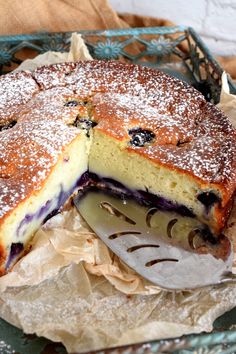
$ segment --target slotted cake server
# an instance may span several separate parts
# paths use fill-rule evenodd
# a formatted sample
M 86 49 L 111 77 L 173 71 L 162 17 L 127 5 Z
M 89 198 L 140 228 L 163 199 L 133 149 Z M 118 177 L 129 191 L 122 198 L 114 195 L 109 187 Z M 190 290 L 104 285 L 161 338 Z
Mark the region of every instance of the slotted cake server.
M 79 193 L 73 200 L 76 208 L 91 228 L 98 236 L 118 257 L 139 274 L 153 283 L 165 289 L 191 289 L 210 285 L 236 281 L 236 276 L 231 272 L 233 260 L 233 252 L 231 244 L 226 237 L 217 242 L 210 242 L 202 239 L 201 232 L 201 226 L 197 224 L 196 219 L 183 217 L 175 213 L 161 211 L 155 208 L 141 206 L 132 200 L 120 199 L 103 192 L 91 190 L 81 197 Z

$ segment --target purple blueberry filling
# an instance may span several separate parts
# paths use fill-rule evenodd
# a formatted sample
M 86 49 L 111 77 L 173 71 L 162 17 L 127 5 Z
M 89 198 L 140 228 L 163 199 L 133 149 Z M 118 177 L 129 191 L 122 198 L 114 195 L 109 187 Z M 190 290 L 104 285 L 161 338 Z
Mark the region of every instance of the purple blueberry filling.
M 183 205 L 176 203 L 173 202 L 164 198 L 150 193 L 145 191 L 138 191 L 138 192 L 141 196 L 141 200 L 147 205 L 152 205 L 158 207 L 160 210 L 175 211 L 179 214 L 183 216 L 194 217 L 194 213 L 190 209 Z
M 44 215 L 46 216 L 50 209 L 52 202 L 53 201 L 48 200 L 36 213 L 32 214 L 26 214 L 24 218 L 20 223 L 17 229 L 17 235 L 18 237 L 24 235 L 25 230 L 26 230 L 25 226 L 26 226 L 31 222 L 36 219 L 42 219 Z
M 19 225 L 17 229 L 17 236 L 19 237 L 24 235 L 27 225 L 34 220 L 40 219 L 43 223 L 56 214 L 57 214 L 61 207 L 76 189 L 80 190 L 81 197 L 88 189 L 105 190 L 109 193 L 115 194 L 121 198 L 126 199 L 134 199 L 142 205 L 149 206 L 155 206 L 161 210 L 174 211 L 183 216 L 191 217 L 195 217 L 194 212 L 183 205 L 178 204 L 157 195 L 152 194 L 146 188 L 146 191 L 138 190 L 132 190 L 126 187 L 121 183 L 110 178 L 105 178 L 101 177 L 96 174 L 86 171 L 81 176 L 69 190 L 64 190 L 62 184 L 60 187 L 60 191 L 55 200 L 48 200 L 35 214 L 26 214 L 24 218 Z M 206 208 L 210 208 L 214 204 L 221 200 L 212 192 L 199 194 L 197 198 L 204 204 Z M 7 269 L 13 260 L 22 253 L 24 247 L 22 243 L 18 242 L 11 245 L 10 252 L 6 267 Z M 209 238 L 211 234 L 207 226 L 206 229 L 206 238 Z M 52 204 L 57 205 L 52 209 Z
M 9 268 L 10 265 L 16 257 L 20 255 L 24 249 L 24 247 L 22 243 L 20 242 L 16 243 L 12 243 L 11 246 L 9 255 L 8 260 L 6 265 L 6 269 Z
M 197 198 L 205 207 L 207 215 L 208 214 L 212 206 L 217 203 L 220 203 L 221 201 L 220 197 L 218 196 L 213 192 L 202 192 L 204 193 L 200 193 L 197 197 Z
M 103 178 L 93 173 L 87 171 L 77 180 L 73 187 L 66 191 L 64 190 L 62 184 L 60 187 L 60 191 L 55 201 L 49 200 L 35 213 L 30 214 L 26 214 L 24 218 L 20 223 L 17 229 L 17 236 L 19 237 L 23 235 L 26 230 L 26 226 L 31 222 L 38 219 L 42 220 L 42 222 L 46 222 L 47 220 L 58 212 L 60 208 L 77 188 L 88 187 L 98 188 L 104 189 L 111 193 L 116 194 L 122 198 L 131 198 L 135 199 L 139 203 L 143 205 L 151 206 L 155 205 L 157 207 L 161 210 L 175 211 L 179 213 L 180 215 L 193 217 L 194 215 L 192 211 L 186 207 L 170 201 L 162 197 L 152 194 L 147 191 L 143 191 L 139 190 L 133 191 L 127 188 L 121 183 L 109 178 Z M 56 204 L 56 208 L 55 206 L 52 210 L 52 204 Z
M 136 200 L 140 204 L 148 206 L 154 206 L 159 208 L 160 210 L 175 211 L 183 216 L 193 217 L 195 216 L 193 212 L 185 206 L 173 202 L 157 195 L 148 192 L 148 190 L 145 191 L 137 190 L 134 191 L 129 189 L 122 184 L 110 178 L 103 178 L 93 173 L 89 173 L 90 184 L 94 186 L 99 189 L 100 188 L 105 189 L 109 192 L 110 191 L 113 195 L 114 193 L 123 198 L 131 198 Z
M 79 179 L 76 184 L 77 187 L 83 187 L 83 186 L 88 184 L 90 179 L 89 172 L 90 171 L 87 171 L 83 173 Z
M 73 187 L 66 191 L 64 190 L 62 185 L 60 185 L 60 190 L 59 194 L 56 198 L 56 206 L 52 211 L 50 211 L 52 206 L 55 202 L 55 201 L 49 200 L 35 213 L 30 214 L 26 214 L 24 218 L 20 223 L 17 229 L 17 235 L 18 237 L 23 235 L 26 230 L 26 226 L 31 222 L 34 220 L 41 219 L 43 223 L 44 222 L 49 219 L 49 215 L 55 215 L 61 207 L 75 190 L 78 188 L 87 184 L 89 179 L 88 174 L 88 172 L 85 172 L 76 182 Z

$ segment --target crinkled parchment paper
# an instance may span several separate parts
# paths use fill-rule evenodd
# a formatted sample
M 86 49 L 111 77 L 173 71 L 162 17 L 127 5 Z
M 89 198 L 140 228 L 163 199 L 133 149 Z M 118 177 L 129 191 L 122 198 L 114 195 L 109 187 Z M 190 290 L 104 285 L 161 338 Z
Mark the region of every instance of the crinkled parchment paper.
M 17 263 L 12 272 L 0 278 L 0 316 L 20 328 L 26 333 L 35 333 L 39 336 L 44 336 L 54 341 L 61 341 L 66 347 L 69 352 L 79 352 L 155 339 L 160 339 L 205 331 L 211 331 L 214 319 L 236 305 L 236 285 L 209 287 L 200 290 L 180 292 L 165 291 L 153 285 L 139 276 L 119 260 L 96 236 L 82 220 L 75 209 L 72 208 L 56 216 L 50 220 L 36 233 L 31 251 Z M 32 68 L 44 64 L 82 59 L 91 59 L 87 50 L 80 36 L 73 33 L 72 40 L 72 47 L 69 54 L 47 53 L 39 56 L 32 61 L 25 61 L 20 68 Z M 225 90 L 222 94 L 221 109 L 230 109 L 230 114 L 235 124 L 235 116 L 236 98 L 227 92 L 227 82 L 224 76 L 224 86 Z M 231 237 L 236 234 L 234 224 L 236 209 L 232 215 L 228 232 Z
M 221 93 L 220 102 L 218 105 L 218 106 L 221 110 L 225 112 L 225 113 L 230 119 L 234 127 L 236 128 L 236 95 L 230 94 L 229 87 L 227 79 L 227 74 L 224 72 L 222 76 L 222 89 Z

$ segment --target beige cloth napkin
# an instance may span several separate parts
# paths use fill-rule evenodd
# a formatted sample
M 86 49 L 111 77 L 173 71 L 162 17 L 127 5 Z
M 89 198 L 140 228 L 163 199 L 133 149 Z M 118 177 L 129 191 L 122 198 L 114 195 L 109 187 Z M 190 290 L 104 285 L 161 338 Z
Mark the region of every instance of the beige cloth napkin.
M 22 0 L 5 0 L 0 2 L 0 35 L 11 35 L 16 34 L 31 33 L 39 31 L 47 31 L 52 32 L 81 30 L 92 29 L 103 29 L 124 27 L 127 26 L 112 9 L 107 0 Z
M 119 15 L 114 12 L 107 0 L 20 0 L 2 0 L 0 3 L 0 35 L 9 35 L 38 32 L 41 31 L 53 32 L 68 31 L 75 31 L 93 29 L 106 29 L 115 28 L 138 27 L 169 26 L 175 25 L 171 21 L 160 18 L 153 18 L 145 16 L 140 16 L 129 14 L 125 14 Z M 233 79 L 236 79 L 236 57 L 219 57 L 217 58 L 225 69 L 230 74 Z M 27 58 L 27 51 L 23 58 Z

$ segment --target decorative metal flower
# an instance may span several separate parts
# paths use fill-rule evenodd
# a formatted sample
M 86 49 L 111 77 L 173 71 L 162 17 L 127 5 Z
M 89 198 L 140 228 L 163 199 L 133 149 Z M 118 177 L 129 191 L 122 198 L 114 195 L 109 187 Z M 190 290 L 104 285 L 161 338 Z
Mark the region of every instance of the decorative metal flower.
M 108 39 L 104 42 L 99 41 L 94 48 L 94 54 L 96 58 L 101 59 L 118 59 L 118 58 L 122 53 L 123 45 L 121 42 L 117 41 L 112 41 L 109 39 Z
M 70 45 L 66 43 L 63 36 L 61 35 L 55 35 L 52 37 L 49 36 L 46 41 L 44 41 L 41 47 L 41 52 L 53 51 L 60 52 L 64 52 L 68 50 L 69 46 Z
M 161 35 L 158 39 L 152 39 L 147 45 L 147 54 L 152 55 L 162 56 L 167 55 L 172 53 L 173 46 L 173 42 L 168 38 L 165 38 L 165 37 Z
M 11 65 L 12 55 L 10 51 L 10 50 L 8 51 L 9 48 L 6 47 L 2 48 L 0 46 L 0 65 L 4 65 L 9 66 Z

